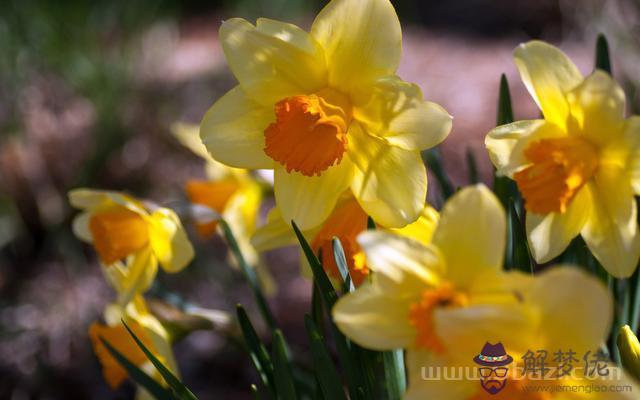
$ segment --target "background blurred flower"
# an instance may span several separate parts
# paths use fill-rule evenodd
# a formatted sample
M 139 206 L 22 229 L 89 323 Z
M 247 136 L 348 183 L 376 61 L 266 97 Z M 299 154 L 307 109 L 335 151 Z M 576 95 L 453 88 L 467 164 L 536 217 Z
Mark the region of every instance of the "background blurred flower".
M 148 289 L 156 275 L 158 263 L 168 272 L 175 273 L 185 268 L 195 255 L 193 249 L 177 215 L 171 210 L 140 201 L 122 193 L 87 189 L 75 189 L 68 194 L 71 205 L 83 211 L 74 219 L 73 226 L 74 233 L 79 239 L 92 244 L 98 253 L 106 276 L 119 295 L 119 303 L 124 305 L 132 299 L 135 294 L 143 292 Z
M 525 200 L 527 234 L 533 255 L 537 262 L 544 263 L 559 255 L 578 234 L 582 235 L 592 253 L 611 274 L 617 277 L 629 277 L 635 269 L 640 255 L 640 237 L 638 233 L 637 212 L 634 194 L 640 193 L 640 118 L 635 116 L 625 119 L 625 94 L 618 84 L 606 73 L 598 70 L 584 78 L 570 59 L 558 49 L 543 42 L 533 41 L 517 47 L 514 57 L 523 81 L 546 119 L 520 121 L 497 127 L 487 135 L 485 143 L 499 175 L 509 176 L 515 180 Z

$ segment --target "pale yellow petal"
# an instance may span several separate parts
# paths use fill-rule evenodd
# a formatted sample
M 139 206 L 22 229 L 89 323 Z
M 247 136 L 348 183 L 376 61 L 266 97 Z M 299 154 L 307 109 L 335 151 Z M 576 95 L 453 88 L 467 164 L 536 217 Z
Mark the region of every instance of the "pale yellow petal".
M 583 354 L 587 351 L 597 351 L 601 343 L 606 340 L 611 323 L 613 306 L 611 297 L 606 287 L 594 277 L 574 267 L 555 267 L 541 274 L 537 279 L 533 280 L 531 288 L 526 297 L 527 301 L 539 308 L 540 317 L 539 326 L 534 333 L 540 342 L 535 343 L 536 348 L 545 349 L 551 352 L 560 349 L 571 349 L 579 354 Z
M 103 210 L 116 205 L 124 207 L 139 214 L 144 215 L 148 214 L 140 201 L 124 193 L 113 191 L 89 189 L 85 188 L 72 189 L 68 194 L 69 201 L 72 207 L 83 210 L 94 211 Z
M 332 311 L 333 318 L 339 329 L 348 337 L 356 343 L 367 348 L 377 350 L 388 350 L 408 347 L 415 339 L 415 331 L 409 322 L 408 315 L 410 304 L 403 299 L 396 298 L 378 290 L 372 284 L 364 283 L 355 291 L 339 299 Z
M 478 381 L 463 379 L 445 379 L 445 373 L 452 378 L 458 374 L 457 365 L 452 365 L 451 361 L 444 357 L 435 354 L 430 352 L 411 349 L 406 351 L 405 357 L 409 384 L 407 391 L 403 398 L 409 400 L 441 399 L 452 400 L 469 400 L 473 394 L 477 392 L 479 385 Z
M 523 81 L 529 92 L 540 108 L 546 120 L 555 124 L 565 130 L 569 114 L 569 106 L 565 97 L 567 92 L 577 86 L 582 80 L 582 75 L 573 62 L 559 49 L 549 44 L 539 41 L 531 41 L 519 46 L 514 53 L 514 59 Z
M 368 132 L 379 137 L 383 137 L 391 144 L 409 150 L 422 150 L 430 148 L 442 142 L 450 132 L 452 125 L 452 118 L 442 107 L 435 103 L 423 100 L 422 92 L 417 85 L 408 83 L 395 76 L 381 79 L 375 84 L 373 93 L 368 96 L 366 104 L 353 110 L 355 118 L 363 124 Z
M 349 155 L 356 168 L 351 188 L 363 210 L 373 218 L 375 222 L 389 228 L 398 228 L 413 222 L 418 218 L 424 206 L 427 189 L 427 180 L 426 169 L 418 151 L 405 150 L 399 147 L 390 145 L 383 140 L 365 133 L 357 123 L 352 123 L 349 133 L 350 146 Z
M 301 230 L 311 229 L 319 225 L 329 216 L 341 194 L 348 188 L 353 176 L 353 166 L 346 156 L 340 163 L 325 170 L 320 176 L 309 177 L 296 172 L 289 173 L 279 165 L 275 168 L 274 188 L 276 203 L 282 214 L 284 220 L 288 223 L 294 221 Z
M 524 155 L 524 151 L 530 143 L 541 139 L 565 136 L 566 134 L 555 125 L 543 120 L 525 120 L 499 126 L 490 131 L 485 138 L 485 145 L 489 153 L 490 158 L 497 171 L 497 175 L 512 177 L 515 172 L 526 167 L 529 162 Z
M 590 192 L 586 187 L 581 189 L 569 205 L 565 213 L 553 213 L 542 215 L 529 212 L 526 215 L 526 222 L 525 222 L 529 247 L 535 260 L 539 263 L 544 263 L 549 261 L 563 252 L 572 240 L 580 233 L 591 213 L 592 207 L 592 201 Z
M 268 212 L 265 224 L 258 228 L 251 238 L 252 245 L 260 252 L 291 245 L 297 243 L 296 237 L 291 225 L 285 222 L 280 211 L 276 206 Z
M 567 98 L 569 102 L 572 119 L 569 124 L 571 132 L 578 132 L 592 142 L 598 145 L 603 145 L 615 140 L 624 133 L 625 96 L 624 91 L 616 81 L 607 73 L 598 70 L 589 76 L 578 86 L 567 94 Z
M 91 220 L 92 213 L 88 212 L 84 212 L 77 215 L 74 219 L 72 223 L 72 230 L 75 236 L 81 240 L 87 243 L 93 243 L 93 238 L 89 228 L 90 218 Z
M 251 100 L 246 96 L 242 88 L 238 86 L 228 92 L 213 105 L 206 113 L 201 123 L 200 134 L 202 141 L 213 158 L 231 167 L 255 169 L 260 168 L 273 168 L 273 160 L 264 153 L 265 142 L 264 131 L 275 118 L 274 109 L 266 108 Z
M 161 208 L 153 212 L 150 218 L 151 225 L 150 234 L 150 241 L 154 254 L 158 259 L 161 265 L 167 272 L 174 273 L 180 271 L 190 263 L 194 256 L 194 250 L 178 217 L 173 211 L 165 208 Z
M 266 106 L 271 106 L 281 99 L 294 95 L 315 92 L 326 86 L 326 65 L 322 48 L 311 36 L 295 25 L 260 18 L 257 27 L 239 17 L 224 21 L 220 29 L 220 41 L 228 64 L 241 86 L 250 98 Z
M 374 273 L 373 279 L 377 286 L 383 291 L 389 295 L 397 298 L 404 297 L 416 298 L 422 291 L 439 283 L 444 271 L 440 256 L 434 248 L 426 246 L 415 240 L 379 230 L 362 232 L 358 237 L 357 241 L 365 254 L 367 265 Z
M 621 142 L 623 149 L 623 155 L 625 160 L 622 166 L 626 166 L 630 172 L 631 180 L 634 194 L 640 195 L 640 116 L 633 116 L 628 119 L 625 122 L 624 134 L 625 140 Z
M 418 219 L 414 222 L 402 228 L 392 228 L 388 231 L 419 241 L 425 245 L 431 243 L 432 238 L 438 224 L 439 218 L 439 213 L 429 205 L 425 206 Z
M 402 39 L 400 23 L 392 5 L 388 0 L 333 0 L 326 5 L 316 18 L 311 29 L 311 35 L 323 46 L 329 68 L 329 84 L 348 93 L 352 92 L 382 76 L 393 75 L 399 64 L 402 51 Z
M 501 268 L 506 244 L 506 219 L 504 210 L 499 201 L 491 191 L 482 184 L 462 189 L 449 199 L 443 208 L 438 226 L 432 240 L 432 244 L 440 250 L 446 262 L 446 278 L 459 287 L 466 287 L 480 275 L 489 272 L 496 272 Z
M 206 147 L 202 142 L 200 135 L 200 126 L 195 124 L 190 124 L 178 122 L 173 124 L 171 127 L 171 132 L 176 139 L 184 146 L 196 155 L 209 162 L 214 162 Z
M 135 295 L 143 293 L 148 290 L 156 276 L 157 272 L 158 260 L 149 247 L 128 258 L 125 267 L 119 270 L 110 270 L 111 267 L 106 267 L 105 271 L 113 281 L 114 288 L 118 291 L 118 303 L 125 306 Z
M 624 170 L 615 166 L 607 166 L 601 165 L 592 183 L 589 184 L 593 203 L 593 210 L 581 233 L 590 250 L 607 271 L 614 276 L 620 278 L 627 278 L 635 271 L 640 255 L 640 238 L 638 233 L 637 212 L 637 207 L 630 181 L 629 174 Z

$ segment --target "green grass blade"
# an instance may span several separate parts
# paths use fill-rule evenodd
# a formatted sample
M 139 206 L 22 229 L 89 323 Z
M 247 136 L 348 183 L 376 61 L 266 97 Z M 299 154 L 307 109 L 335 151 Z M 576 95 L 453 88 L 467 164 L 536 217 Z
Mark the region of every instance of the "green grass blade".
M 341 380 L 329 355 L 325 347 L 323 337 L 313 321 L 307 314 L 305 317 L 305 327 L 310 340 L 310 346 L 316 375 L 324 398 L 339 400 L 346 400 L 344 390 L 341 384 Z
M 349 292 L 355 290 L 350 274 L 344 251 L 340 241 L 336 236 L 332 240 L 332 246 L 335 260 L 344 283 L 345 288 L 345 292 Z
M 370 230 L 376 229 L 376 225 L 375 222 L 371 216 L 369 216 L 367 220 L 367 229 Z
M 608 42 L 604 34 L 600 33 L 597 37 L 596 43 L 595 62 L 595 68 L 602 70 L 612 75 L 612 69 L 609 51 L 609 47 Z
M 227 222 L 220 218 L 219 223 L 223 230 L 225 238 L 231 251 L 239 265 L 250 287 L 262 316 L 268 326 L 271 330 L 276 329 L 277 325 L 274 317 L 269 306 L 256 273 L 254 269 L 248 265 L 243 255 L 232 231 Z
M 512 198 L 509 202 L 507 217 L 507 256 L 505 259 L 506 264 L 505 268 L 509 270 L 514 269 L 533 274 L 534 273 L 533 266 L 527 244 L 526 234 L 521 224 L 519 215 L 516 209 L 516 203 Z
M 283 336 L 281 330 L 275 330 L 272 352 L 272 356 L 274 368 L 274 377 L 277 395 L 277 399 L 282 400 L 296 400 L 297 398 L 290 361 L 289 353 Z
M 467 148 L 466 154 L 466 158 L 469 175 L 469 184 L 476 184 L 480 182 L 479 171 L 478 173 L 477 163 L 473 152 L 471 148 Z
M 314 275 L 314 281 L 318 286 L 324 303 L 327 310 L 331 310 L 338 297 L 320 262 L 312 250 L 310 246 L 299 229 L 296 224 L 292 220 L 292 226 L 305 255 Z
M 101 337 L 100 339 L 110 353 L 122 367 L 126 370 L 129 377 L 136 383 L 148 391 L 152 396 L 158 400 L 176 400 L 176 399 L 171 392 L 160 385 L 160 384 L 131 362 L 108 342 Z
M 423 152 L 423 155 L 428 166 L 435 176 L 441 190 L 442 198 L 446 201 L 449 197 L 455 193 L 455 189 L 443 165 L 441 153 L 439 147 L 436 147 Z
M 178 399 L 183 400 L 197 400 L 197 398 L 174 374 L 158 359 L 148 349 L 123 320 L 121 321 L 138 346 L 142 350 L 145 355 L 158 371 L 171 388 Z
M 247 349 L 254 365 L 264 385 L 273 396 L 274 390 L 273 365 L 268 352 L 266 348 L 259 338 L 245 310 L 241 305 L 237 305 L 236 308 L 239 325 L 243 335 Z
M 382 354 L 384 366 L 385 380 L 387 392 L 387 400 L 401 400 L 406 389 L 406 379 L 404 361 L 404 355 L 403 350 L 393 350 L 384 352 Z
M 514 122 L 514 116 L 508 80 L 505 74 L 502 74 L 500 80 L 499 94 L 496 121 L 496 125 L 498 126 Z

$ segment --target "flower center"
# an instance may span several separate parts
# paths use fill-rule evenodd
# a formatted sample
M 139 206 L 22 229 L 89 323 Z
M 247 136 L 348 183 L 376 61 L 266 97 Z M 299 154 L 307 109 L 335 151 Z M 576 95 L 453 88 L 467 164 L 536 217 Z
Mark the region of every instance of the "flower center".
M 92 216 L 89 223 L 89 229 L 92 235 L 95 249 L 103 263 L 108 265 L 123 259 L 146 246 L 149 240 L 149 235 L 147 223 L 140 215 L 123 207 L 116 207 L 107 211 L 97 213 Z
M 595 174 L 598 164 L 598 154 L 592 145 L 581 139 L 573 137 L 543 139 L 532 143 L 524 150 L 524 155 L 533 164 L 513 176 L 525 200 L 526 210 L 540 214 L 545 214 L 555 212 L 565 213 L 568 205 L 582 187 Z
M 466 295 L 460 292 L 456 292 L 452 284 L 445 282 L 436 288 L 424 290 L 419 301 L 412 304 L 410 308 L 409 318 L 411 325 L 417 330 L 416 341 L 416 346 L 420 348 L 438 353 L 444 352 L 444 346 L 441 339 L 437 336 L 433 313 L 440 308 L 456 308 L 468 305 L 468 299 Z
M 341 242 L 351 277 L 355 286 L 359 286 L 370 272 L 366 265 L 364 254 L 357 243 L 356 239 L 357 235 L 367 229 L 367 215 L 362 209 L 355 199 L 350 199 L 338 205 L 332 214 L 324 224 L 313 240 L 311 245 L 314 251 L 321 253 L 323 266 L 328 275 L 336 279 L 341 280 L 341 276 L 335 260 L 333 251 L 332 240 L 335 237 L 339 238 Z
M 187 195 L 192 203 L 205 206 L 219 213 L 223 213 L 230 198 L 236 193 L 239 188 L 239 184 L 233 180 L 229 180 L 217 182 L 191 180 L 186 183 L 185 190 Z M 218 221 L 213 221 L 204 223 L 196 223 L 196 229 L 201 236 L 206 237 L 211 236 L 215 231 Z
M 286 98 L 278 102 L 275 106 L 276 121 L 268 126 L 265 131 L 265 153 L 286 168 L 287 172 L 296 171 L 308 176 L 319 175 L 326 169 L 335 164 L 339 164 L 347 148 L 347 130 L 352 117 L 350 102 L 345 96 L 331 89 L 324 89 L 316 94 L 295 96 Z

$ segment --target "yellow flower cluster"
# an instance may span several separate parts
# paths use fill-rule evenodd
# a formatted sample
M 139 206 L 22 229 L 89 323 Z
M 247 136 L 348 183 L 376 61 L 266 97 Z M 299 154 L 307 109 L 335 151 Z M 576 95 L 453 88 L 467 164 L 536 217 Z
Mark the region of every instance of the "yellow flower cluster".
M 507 354 L 523 354 L 532 349 L 570 349 L 580 355 L 599 349 L 608 338 L 613 318 L 613 298 L 604 285 L 579 267 L 564 265 L 550 267 L 534 276 L 503 269 L 507 232 L 506 215 L 500 202 L 484 184 L 462 188 L 447 201 L 440 213 L 426 203 L 427 174 L 420 152 L 440 144 L 450 132 L 453 118 L 439 105 L 425 100 L 419 87 L 396 76 L 402 50 L 401 26 L 389 0 L 333 0 L 319 13 L 308 32 L 292 24 L 259 18 L 255 25 L 237 17 L 223 22 L 219 36 L 228 64 L 239 83 L 211 106 L 199 127 L 178 125 L 173 130 L 179 141 L 206 161 L 207 180 L 190 180 L 185 187 L 197 231 L 205 237 L 216 232 L 221 216 L 233 228 L 241 251 L 252 266 L 261 267 L 261 252 L 297 242 L 290 223 L 295 221 L 337 288 L 343 280 L 333 250 L 334 237 L 340 240 L 355 289 L 339 299 L 331 313 L 339 329 L 355 343 L 374 350 L 405 349 L 409 381 L 406 399 L 629 399 L 640 387 L 623 373 L 604 383 L 633 387 L 631 392 L 575 395 L 538 390 L 551 382 L 506 376 L 498 397 L 472 380 L 425 380 L 424 367 L 474 367 L 479 352 L 486 343 L 502 343 Z M 635 272 L 640 255 L 636 195 L 640 195 L 640 117 L 625 118 L 625 93 L 607 72 L 597 70 L 585 78 L 564 53 L 549 44 L 535 40 L 519 46 L 513 55 L 522 80 L 544 115 L 541 119 L 514 122 L 491 130 L 484 141 L 498 175 L 513 178 L 524 202 L 528 246 L 536 262 L 543 265 L 559 256 L 576 236 L 581 235 L 596 260 L 614 277 L 627 278 Z M 119 193 L 80 189 L 70 192 L 70 204 L 81 210 L 72 227 L 79 238 L 93 244 L 108 280 L 118 293 L 118 301 L 105 312 L 106 325 L 94 324 L 89 331 L 109 383 L 115 387 L 127 376 L 97 338 L 103 337 L 139 365 L 147 362 L 118 321 L 123 318 L 172 370 L 176 371 L 166 330 L 147 310 L 141 295 L 150 287 L 159 265 L 168 272 L 179 272 L 195 254 L 175 212 Z M 253 178 L 255 169 L 273 170 L 274 206 L 261 226 L 256 226 L 266 185 Z M 561 385 L 581 385 L 588 378 L 584 372 L 559 378 Z M 262 268 L 262 282 L 271 280 Z M 302 270 L 310 276 L 304 256 Z M 556 359 L 547 366 L 560 367 Z

